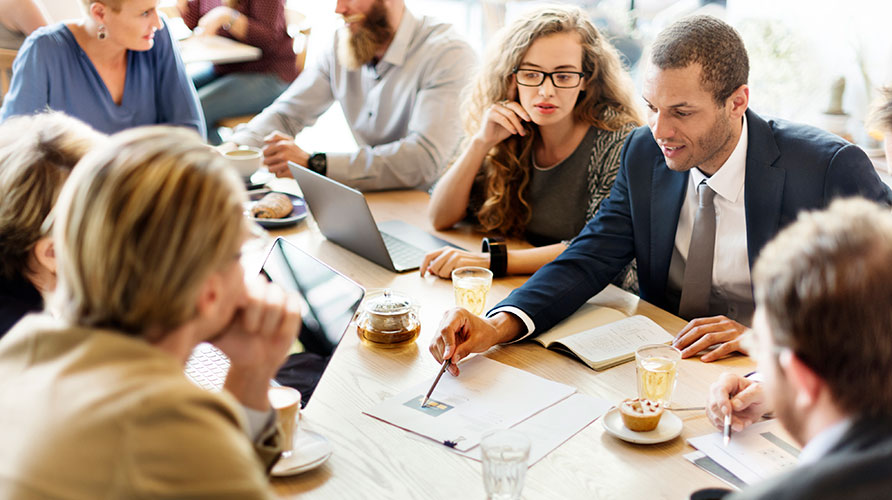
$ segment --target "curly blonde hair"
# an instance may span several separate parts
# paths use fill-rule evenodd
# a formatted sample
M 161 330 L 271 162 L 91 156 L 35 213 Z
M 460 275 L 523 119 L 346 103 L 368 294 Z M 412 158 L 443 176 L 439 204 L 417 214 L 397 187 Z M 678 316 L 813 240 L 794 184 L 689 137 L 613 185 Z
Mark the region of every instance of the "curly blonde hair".
M 479 128 L 485 111 L 493 104 L 507 99 L 513 72 L 535 40 L 559 33 L 578 33 L 583 50 L 582 70 L 586 75 L 586 83 L 579 96 L 573 112 L 574 119 L 608 131 L 615 131 L 630 123 L 640 125 L 642 121 L 640 113 L 634 102 L 633 92 L 634 86 L 615 49 L 599 32 L 584 12 L 575 6 L 541 6 L 497 32 L 487 52 L 481 72 L 472 84 L 462 105 L 462 112 L 466 141 L 470 140 Z M 525 197 L 529 186 L 532 150 L 538 132 L 536 124 L 524 123 L 529 133 L 524 136 L 511 136 L 491 150 L 484 161 L 485 188 L 484 201 L 476 214 L 485 231 L 514 236 L 522 235 L 531 217 L 531 208 Z

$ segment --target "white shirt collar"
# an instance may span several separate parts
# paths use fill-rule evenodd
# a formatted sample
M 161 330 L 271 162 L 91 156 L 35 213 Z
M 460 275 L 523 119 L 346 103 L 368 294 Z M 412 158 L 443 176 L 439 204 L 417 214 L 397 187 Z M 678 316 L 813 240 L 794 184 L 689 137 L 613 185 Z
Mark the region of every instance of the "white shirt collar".
M 744 114 L 741 133 L 737 145 L 727 160 L 717 171 L 714 175 L 708 178 L 697 168 L 691 169 L 691 176 L 694 186 L 698 186 L 705 178 L 709 187 L 719 195 L 732 203 L 736 203 L 738 198 L 743 191 L 745 177 L 748 140 L 747 120 Z
M 386 62 L 396 66 L 402 65 L 406 60 L 409 50 L 409 46 L 416 28 L 418 21 L 407 8 L 405 8 L 399 25 L 389 46 L 381 60 L 382 62 Z
M 835 446 L 839 443 L 852 424 L 851 418 L 845 418 L 840 421 L 825 429 L 810 440 L 802 450 L 799 456 L 799 464 L 804 465 L 816 462 L 823 457 Z

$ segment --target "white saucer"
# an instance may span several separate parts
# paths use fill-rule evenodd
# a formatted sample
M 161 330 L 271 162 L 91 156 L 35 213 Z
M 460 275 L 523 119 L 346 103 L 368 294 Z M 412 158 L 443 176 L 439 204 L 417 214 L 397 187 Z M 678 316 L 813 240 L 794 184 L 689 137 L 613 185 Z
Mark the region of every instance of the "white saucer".
M 332 455 L 332 446 L 324 436 L 308 430 L 300 430 L 294 442 L 294 450 L 290 456 L 281 458 L 272 469 L 271 475 L 279 477 L 296 475 L 313 469 L 323 464 Z
M 605 430 L 612 435 L 620 439 L 637 444 L 653 444 L 665 442 L 675 438 L 681 433 L 683 426 L 682 420 L 670 411 L 665 411 L 656 429 L 646 432 L 638 432 L 632 431 L 625 427 L 623 423 L 621 414 L 618 408 L 611 408 L 602 418 L 602 424 Z

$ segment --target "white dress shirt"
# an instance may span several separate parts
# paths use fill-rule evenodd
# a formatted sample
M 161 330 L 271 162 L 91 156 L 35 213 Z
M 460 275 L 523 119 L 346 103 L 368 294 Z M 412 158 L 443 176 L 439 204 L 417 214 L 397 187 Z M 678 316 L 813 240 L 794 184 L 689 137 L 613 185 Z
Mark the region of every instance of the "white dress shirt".
M 816 462 L 826 455 L 830 450 L 840 442 L 852 424 L 852 420 L 848 418 L 844 419 L 825 429 L 810 440 L 802 450 L 799 456 L 799 466 L 801 466 Z
M 744 115 L 741 135 L 735 148 L 727 160 L 714 175 L 708 178 L 697 168 L 691 168 L 686 194 L 680 211 L 675 240 L 675 250 L 683 261 L 687 258 L 695 216 L 699 201 L 696 187 L 702 180 L 707 179 L 707 185 L 717 193 L 714 199 L 716 215 L 716 243 L 714 255 L 711 302 L 715 301 L 727 305 L 729 317 L 747 324 L 751 321 L 753 297 L 747 248 L 744 190 L 748 141 L 747 121 Z M 529 337 L 535 331 L 535 324 L 525 312 L 514 306 L 506 306 L 489 311 L 488 318 L 499 312 L 507 312 L 515 315 L 523 322 L 527 329 L 526 333 L 514 341 Z M 674 286 L 680 291 L 681 282 L 673 283 L 671 271 L 669 287 Z
M 462 132 L 458 110 L 460 93 L 476 66 L 476 56 L 472 48 L 447 24 L 437 22 L 428 17 L 416 18 L 406 9 L 392 41 L 381 60 L 375 66 L 365 65 L 356 70 L 349 70 L 342 65 L 337 56 L 338 33 L 316 59 L 277 100 L 246 125 L 239 127 L 230 139 L 235 144 L 262 146 L 264 136 L 277 130 L 295 137 L 303 128 L 313 125 L 335 100 L 339 102 L 359 149 L 351 153 L 327 153 L 327 176 L 360 190 L 376 190 L 406 188 L 428 189 L 456 153 Z

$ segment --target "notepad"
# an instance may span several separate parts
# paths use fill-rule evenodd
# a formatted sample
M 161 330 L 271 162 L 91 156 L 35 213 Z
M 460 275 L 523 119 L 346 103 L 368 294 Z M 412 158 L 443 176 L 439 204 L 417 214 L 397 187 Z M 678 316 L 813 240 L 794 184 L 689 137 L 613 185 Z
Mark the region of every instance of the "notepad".
M 664 329 L 648 318 L 640 315 L 628 317 L 620 311 L 608 307 L 586 304 L 577 313 L 547 332 L 533 339 L 544 347 L 568 354 L 578 359 L 594 370 L 603 370 L 634 359 L 634 350 L 643 345 L 669 343 L 675 338 Z

